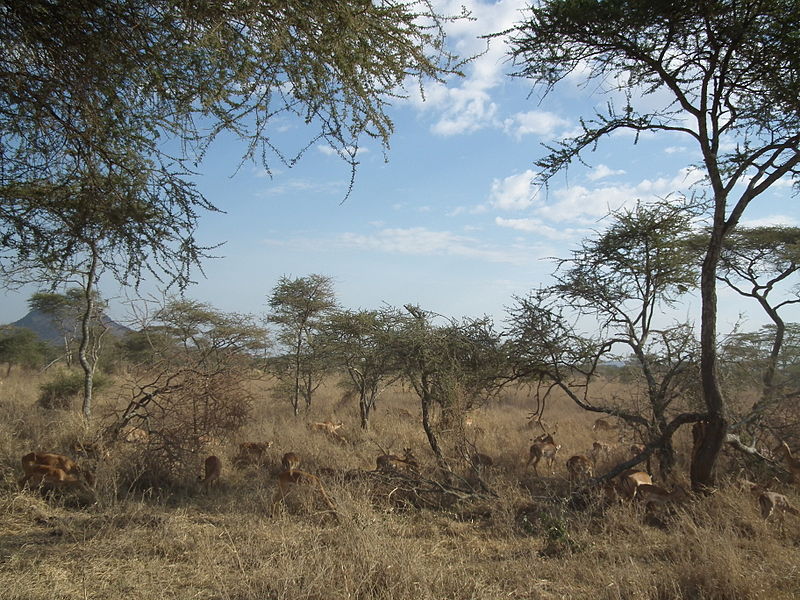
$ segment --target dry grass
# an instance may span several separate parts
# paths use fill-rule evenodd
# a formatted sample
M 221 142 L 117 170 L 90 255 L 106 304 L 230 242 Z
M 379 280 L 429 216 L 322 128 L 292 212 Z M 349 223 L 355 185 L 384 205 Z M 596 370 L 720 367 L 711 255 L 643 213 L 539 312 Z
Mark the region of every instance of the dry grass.
M 478 449 L 496 459 L 486 478 L 499 498 L 441 511 L 393 508 L 389 502 L 374 502 L 366 483 L 348 482 L 326 470 L 372 469 L 381 447 L 396 453 L 411 446 L 421 460 L 424 473 L 432 474 L 433 462 L 418 422 L 400 411 L 419 412 L 408 393 L 397 387 L 382 401 L 369 434 L 358 431 L 355 407 L 341 405 L 335 387 L 330 385 L 309 415 L 294 419 L 287 404 L 275 403 L 264 390 L 255 418 L 235 440 L 218 441 L 210 448 L 225 462 L 221 485 L 205 496 L 191 479 L 184 488 L 131 494 L 119 485 L 125 465 L 126 449 L 118 449 L 98 467 L 97 504 L 78 506 L 70 497 L 48 498 L 16 488 L 19 456 L 31 450 L 66 451 L 70 442 L 82 434 L 80 419 L 69 413 L 36 408 L 36 381 L 13 376 L 3 383 L 0 405 L 0 597 L 7 599 L 85 599 L 149 598 L 262 600 L 267 599 L 498 599 L 503 598 L 680 599 L 800 598 L 800 519 L 791 515 L 764 523 L 753 498 L 730 485 L 708 497 L 694 499 L 685 509 L 653 519 L 637 506 L 595 503 L 576 510 L 557 500 L 569 490 L 564 463 L 571 454 L 588 451 L 595 438 L 590 429 L 593 417 L 556 397 L 544 418 L 559 423 L 558 442 L 564 445 L 556 463 L 556 476 L 537 479 L 523 469 L 531 437 L 539 432 L 526 428 L 527 405 L 523 394 L 509 395 L 499 404 L 477 412 L 469 435 Z M 269 512 L 281 455 L 292 450 L 303 458 L 302 470 L 319 474 L 338 507 L 339 523 L 333 520 L 312 500 L 292 503 L 273 518 Z M 231 469 L 238 441 L 274 441 L 264 468 Z M 307 420 L 344 420 L 346 443 L 305 428 Z M 798 505 L 798 490 L 775 484 Z M 684 434 L 677 445 L 685 457 L 688 442 Z M 204 457 L 197 456 L 197 475 Z

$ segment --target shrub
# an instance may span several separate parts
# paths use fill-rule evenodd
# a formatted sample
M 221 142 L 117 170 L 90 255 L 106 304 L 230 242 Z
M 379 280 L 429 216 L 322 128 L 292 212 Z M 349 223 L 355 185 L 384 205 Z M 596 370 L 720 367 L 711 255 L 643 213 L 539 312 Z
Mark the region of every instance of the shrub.
M 84 374 L 79 372 L 58 372 L 52 380 L 40 385 L 40 391 L 38 403 L 41 407 L 48 409 L 71 409 L 72 402 L 82 393 L 84 384 Z M 109 378 L 99 373 L 95 373 L 93 380 L 94 391 L 99 391 L 109 385 Z

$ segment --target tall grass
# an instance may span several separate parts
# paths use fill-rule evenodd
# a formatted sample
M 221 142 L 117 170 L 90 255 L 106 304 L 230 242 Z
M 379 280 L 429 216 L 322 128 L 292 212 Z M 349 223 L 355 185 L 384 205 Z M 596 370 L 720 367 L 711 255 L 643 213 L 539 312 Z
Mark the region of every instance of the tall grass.
M 569 490 L 564 463 L 571 454 L 588 451 L 595 437 L 591 430 L 592 418 L 561 398 L 552 400 L 544 419 L 558 425 L 558 441 L 563 445 L 553 477 L 543 471 L 540 480 L 524 468 L 531 437 L 539 433 L 525 424 L 528 408 L 523 394 L 509 394 L 499 403 L 476 412 L 466 434 L 478 450 L 494 457 L 495 464 L 484 476 L 497 497 L 440 510 L 413 509 L 376 495 L 368 483 L 344 477 L 348 471 L 374 469 L 377 454 L 412 447 L 422 464 L 423 476 L 435 471 L 412 396 L 396 387 L 379 405 L 369 433 L 360 432 L 355 407 L 341 404 L 335 386 L 328 386 L 310 412 L 295 420 L 289 406 L 264 389 L 253 420 L 234 439 L 213 441 L 208 450 L 221 457 L 224 464 L 221 486 L 204 495 L 190 476 L 182 489 L 122 488 L 130 450 L 122 445 L 97 466 L 97 503 L 77 506 L 67 496 L 47 497 L 17 488 L 19 456 L 34 449 L 67 453 L 72 440 L 92 434 L 72 412 L 38 408 L 38 379 L 15 375 L 3 382 L 0 406 L 0 597 L 8 600 L 153 598 L 262 599 L 507 599 L 512 598 L 673 599 L 800 598 L 800 519 L 791 515 L 764 523 L 753 498 L 731 485 L 654 520 L 639 506 L 597 500 L 574 508 L 562 500 Z M 312 499 L 269 514 L 281 455 L 289 450 L 301 455 L 302 469 L 319 475 L 337 505 L 339 521 L 332 520 Z M 231 468 L 240 441 L 274 441 L 264 466 L 238 470 Z M 345 442 L 306 428 L 307 421 L 343 419 Z M 682 459 L 678 467 L 685 472 L 689 441 L 683 432 L 677 443 Z M 775 483 L 797 506 L 798 490 Z M 97 403 L 110 407 L 114 397 L 109 390 Z

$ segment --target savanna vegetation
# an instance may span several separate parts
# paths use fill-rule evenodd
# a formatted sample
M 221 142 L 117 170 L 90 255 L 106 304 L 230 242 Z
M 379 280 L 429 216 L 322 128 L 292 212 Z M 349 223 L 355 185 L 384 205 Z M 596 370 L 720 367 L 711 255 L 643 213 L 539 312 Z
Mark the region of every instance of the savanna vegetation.
M 766 482 L 800 506 L 800 493 L 731 449 L 723 452 L 721 484 L 715 494 L 694 497 L 685 505 L 651 514 L 642 503 L 609 501 L 600 493 L 570 503 L 565 461 L 571 454 L 587 452 L 596 439 L 616 444 L 619 431 L 592 432 L 593 417 L 561 394 L 551 399 L 545 418 L 561 446 L 553 475 L 540 464 L 538 478 L 525 466 L 531 437 L 541 432 L 529 423 L 530 392 L 523 388 L 510 390 L 487 407 L 473 411 L 465 438 L 494 462 L 479 472 L 488 489 L 445 501 L 438 493 L 412 498 L 398 485 L 353 474 L 374 469 L 377 455 L 411 447 L 419 463 L 419 480 L 438 479 L 438 465 L 422 431 L 418 398 L 398 385 L 387 391 L 373 415 L 369 434 L 360 429 L 356 404 L 342 404 L 340 390 L 326 381 L 310 412 L 296 420 L 288 400 L 269 400 L 269 385 L 255 383 L 249 391 L 261 400 L 236 434 L 209 440 L 187 459 L 185 473 L 154 478 L 140 454 L 152 442 L 133 439 L 112 445 L 109 455 L 93 460 L 71 450 L 74 441 L 92 439 L 75 411 L 41 409 L 36 402 L 37 376 L 15 372 L 4 380 L 0 438 L 2 529 L 0 579 L 5 599 L 130 597 L 184 598 L 794 598 L 800 591 L 796 563 L 800 518 L 786 513 L 763 520 L 755 498 L 736 482 L 742 476 Z M 68 453 L 95 470 L 97 480 L 90 496 L 85 490 L 42 493 L 18 489 L 19 457 L 33 449 Z M 311 491 L 290 497 L 273 517 L 271 511 L 282 454 L 291 451 L 301 456 L 301 469 L 319 476 L 337 509 L 336 519 Z M 260 463 L 234 468 L 242 441 L 274 442 Z M 206 493 L 196 479 L 209 452 L 222 458 L 222 479 Z M 104 417 L 121 408 L 120 389 L 98 391 L 97 412 Z M 677 469 L 685 473 L 691 447 L 689 431 L 680 431 L 675 441 Z M 306 428 L 308 420 L 344 420 L 340 438 Z M 628 386 L 610 379 L 603 385 L 605 397 L 618 397 Z M 453 469 L 470 481 L 475 472 L 462 460 L 453 460 Z M 623 448 L 600 460 L 603 467 L 626 454 Z M 688 482 L 683 474 L 668 484 Z
M 243 159 L 294 164 L 308 145 L 286 152 L 269 141 L 272 116 L 292 113 L 313 127 L 309 144 L 324 139 L 355 169 L 358 141 L 367 135 L 387 145 L 393 126 L 386 109 L 408 79 L 457 75 L 459 61 L 445 50 L 443 18 L 426 2 L 389 2 L 170 4 L 118 0 L 106 3 L 10 3 L 2 9 L 0 272 L 6 285 L 41 282 L 30 306 L 49 316 L 64 340 L 48 345 L 19 330 L 5 329 L 0 338 L 0 449 L 1 583 L 4 598 L 793 598 L 798 596 L 800 393 L 798 327 L 785 316 L 797 302 L 798 230 L 739 226 L 748 207 L 778 182 L 796 182 L 799 160 L 796 6 L 776 0 L 700 2 L 544 1 L 531 5 L 510 37 L 516 72 L 548 92 L 578 68 L 592 81 L 614 82 L 626 103 L 585 119 L 576 135 L 552 145 L 538 162 L 541 185 L 619 130 L 683 136 L 699 151 L 702 182 L 693 196 L 638 204 L 610 215 L 606 227 L 556 262 L 552 281 L 511 302 L 506 321 L 444 317 L 412 305 L 354 312 L 339 307 L 331 280 L 323 275 L 281 279 L 266 297 L 264 316 L 229 314 L 181 295 L 159 306 L 136 303 L 137 324 L 125 337 L 110 336 L 97 283 L 106 274 L 133 288 L 147 275 L 184 291 L 210 251 L 194 238 L 201 212 L 218 209 L 194 188 L 190 175 L 216 136 L 231 132 L 246 141 Z M 717 289 L 723 285 L 750 301 L 771 323 L 758 331 L 717 332 Z M 676 319 L 670 309 L 694 291 L 703 299 L 698 322 Z

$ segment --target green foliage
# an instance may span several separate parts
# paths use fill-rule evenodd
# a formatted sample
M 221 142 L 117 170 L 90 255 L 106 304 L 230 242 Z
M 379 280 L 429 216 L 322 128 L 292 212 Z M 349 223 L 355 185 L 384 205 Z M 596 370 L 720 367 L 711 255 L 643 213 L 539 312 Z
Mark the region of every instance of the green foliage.
M 153 319 L 138 331 L 129 335 L 122 343 L 130 362 L 141 365 L 170 365 L 175 368 L 194 367 L 208 370 L 247 367 L 263 359 L 270 342 L 266 331 L 258 325 L 251 315 L 223 312 L 206 303 L 182 298 L 169 301 L 153 315 Z
M 721 364 L 723 376 L 727 389 L 740 391 L 745 390 L 758 390 L 763 384 L 764 372 L 770 360 L 775 338 L 775 325 L 765 325 L 757 331 L 749 332 L 736 332 L 727 337 L 721 347 Z M 784 340 L 777 358 L 775 378 L 773 383 L 777 396 L 790 396 L 800 391 L 800 323 L 787 323 Z
M 208 255 L 194 235 L 201 212 L 217 210 L 195 187 L 192 175 L 211 142 L 224 131 L 243 140 L 243 160 L 259 159 L 268 170 L 275 161 L 292 166 L 308 148 L 321 141 L 333 147 L 354 171 L 359 141 L 377 137 L 386 147 L 394 126 L 386 111 L 392 99 L 402 95 L 406 80 L 440 79 L 457 72 L 458 65 L 444 49 L 442 21 L 427 1 L 367 3 L 355 0 L 265 2 L 144 3 L 133 0 L 113 0 L 89 6 L 80 3 L 34 0 L 6 5 L 0 25 L 0 135 L 3 141 L 3 169 L 0 178 L 0 228 L 6 277 L 25 277 L 29 269 L 44 269 L 53 277 L 84 270 L 91 255 L 123 283 L 138 283 L 147 272 L 183 288 L 191 282 L 190 269 Z M 308 138 L 297 147 L 280 148 L 273 136 L 277 117 L 295 117 L 309 125 Z
M 38 402 L 41 407 L 48 409 L 70 409 L 75 399 L 84 391 L 84 374 L 72 371 L 58 371 L 52 380 L 44 383 L 40 387 L 40 393 Z M 110 382 L 109 378 L 100 373 L 94 373 L 93 378 L 93 385 L 95 392 L 109 386 Z
M 359 402 L 361 425 L 366 430 L 369 426 L 369 417 L 378 397 L 383 390 L 400 376 L 400 359 L 392 350 L 392 341 L 404 323 L 402 315 L 395 310 L 371 311 L 343 311 L 335 311 L 327 321 L 317 341 L 333 364 L 344 368 L 346 376 L 342 384 L 346 390 L 354 393 Z
M 326 321 L 337 306 L 332 280 L 326 276 L 313 274 L 306 277 L 294 278 L 282 277 L 276 285 L 268 300 L 271 311 L 268 317 L 269 322 L 278 325 L 277 338 L 285 355 L 271 363 L 275 368 L 274 373 L 281 383 L 277 391 L 282 394 L 287 392 L 296 415 L 299 410 L 300 398 L 304 399 L 307 408 L 311 406 L 313 394 L 322 382 L 321 376 L 329 366 L 323 345 L 315 339 L 324 330 Z
M 35 332 L 25 328 L 7 327 L 0 330 L 0 363 L 7 363 L 7 375 L 13 365 L 18 365 L 26 369 L 40 368 L 44 366 L 45 360 L 52 353 L 45 342 L 38 337 Z

